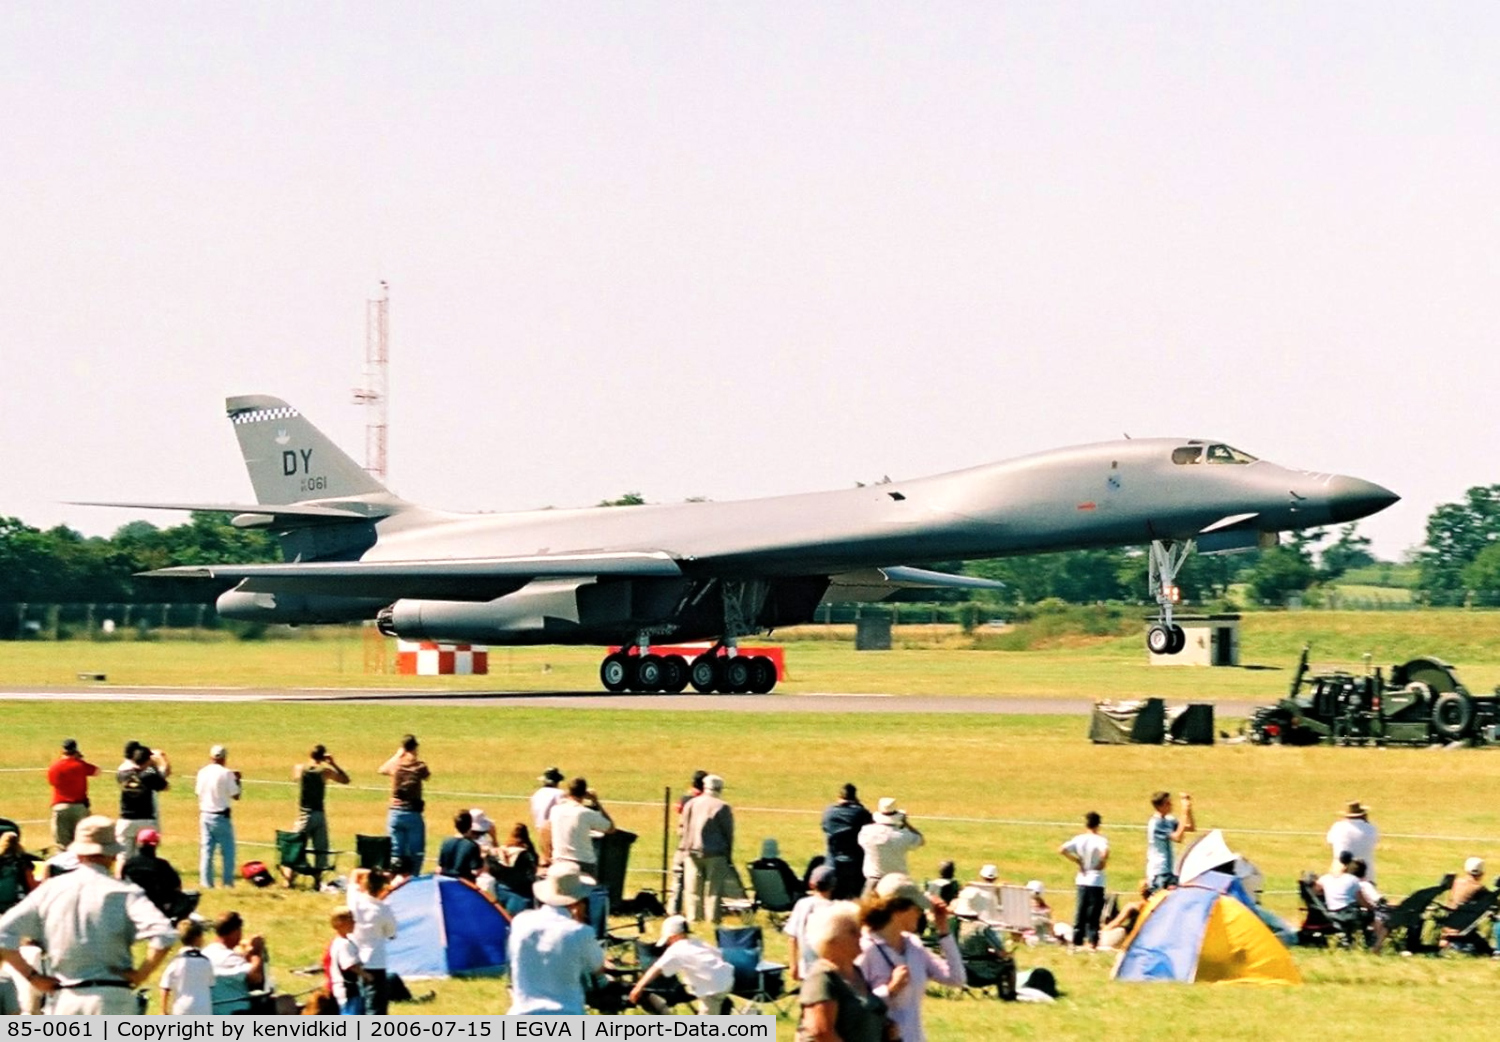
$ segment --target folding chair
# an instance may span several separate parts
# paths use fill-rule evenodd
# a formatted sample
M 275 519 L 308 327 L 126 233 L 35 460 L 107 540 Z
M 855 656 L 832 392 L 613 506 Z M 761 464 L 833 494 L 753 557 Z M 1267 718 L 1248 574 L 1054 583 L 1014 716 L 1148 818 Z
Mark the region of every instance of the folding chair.
M 357 860 L 360 868 L 388 870 L 390 866 L 392 851 L 392 841 L 389 835 L 374 836 L 357 834 L 355 838 Z
M 716 942 L 725 960 L 733 967 L 735 979 L 732 994 L 757 1004 L 768 1004 L 780 1014 L 784 1011 L 778 1003 L 786 996 L 785 981 L 786 965 L 765 961 L 763 932 L 760 926 L 723 927 L 716 928 Z
M 336 869 L 334 857 L 336 851 L 311 851 L 304 833 L 276 830 L 276 843 L 278 866 L 288 887 L 294 887 L 298 876 L 310 876 L 315 891 L 320 885 L 323 875 L 333 873 Z M 316 864 L 310 857 L 313 853 L 318 856 Z
M 979 920 L 961 919 L 955 916 L 951 920 L 951 929 L 958 944 L 965 974 L 965 983 L 959 994 L 979 997 L 985 988 L 995 987 L 997 999 L 1010 1001 L 1016 999 L 1016 970 L 1014 960 L 1005 949 L 1004 942 L 995 928 Z
M 753 863 L 749 869 L 754 895 L 753 908 L 765 911 L 774 926 L 781 927 L 795 905 L 797 896 L 788 889 L 786 878 L 779 869 L 771 866 L 758 867 Z
M 995 924 L 1000 930 L 1016 935 L 1022 934 L 1032 929 L 1031 892 L 1024 886 L 1006 884 L 997 887 L 997 899 L 999 907 L 999 923 Z
M 1436 921 L 1441 929 L 1442 942 L 1450 950 L 1480 956 L 1492 954 L 1491 946 L 1479 928 L 1495 911 L 1497 899 L 1500 893 L 1486 888 L 1479 891 L 1471 898 L 1457 907 L 1450 910 L 1439 904 Z
M 1428 912 L 1451 887 L 1453 876 L 1447 875 L 1436 885 L 1414 891 L 1388 912 L 1386 920 L 1387 938 L 1398 949 L 1414 953 L 1437 951 L 1437 945 L 1425 942 L 1423 935 L 1425 926 L 1434 918 Z
M 1314 876 L 1305 871 L 1298 881 L 1299 902 L 1303 911 L 1303 922 L 1297 933 L 1298 945 L 1306 947 L 1327 947 L 1329 938 L 1340 933 L 1323 901 L 1316 891 Z

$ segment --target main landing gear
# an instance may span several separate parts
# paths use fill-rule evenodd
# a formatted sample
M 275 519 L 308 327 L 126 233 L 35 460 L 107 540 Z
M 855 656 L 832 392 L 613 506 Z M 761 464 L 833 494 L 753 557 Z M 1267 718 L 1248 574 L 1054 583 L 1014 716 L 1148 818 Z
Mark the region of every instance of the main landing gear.
M 680 693 L 689 685 L 699 692 L 766 694 L 773 690 L 777 681 L 777 670 L 774 662 L 766 656 L 735 654 L 723 645 L 716 645 L 689 662 L 682 655 L 672 654 L 658 656 L 635 646 L 606 656 L 600 668 L 600 679 L 605 689 L 617 693 L 626 691 Z
M 1180 590 L 1176 583 L 1177 574 L 1196 546 L 1191 539 L 1177 543 L 1154 539 L 1149 548 L 1148 582 L 1159 606 L 1158 619 L 1149 629 L 1146 638 L 1148 650 L 1155 655 L 1176 655 L 1185 648 L 1186 638 L 1184 630 L 1172 621 L 1173 606 L 1180 601 Z

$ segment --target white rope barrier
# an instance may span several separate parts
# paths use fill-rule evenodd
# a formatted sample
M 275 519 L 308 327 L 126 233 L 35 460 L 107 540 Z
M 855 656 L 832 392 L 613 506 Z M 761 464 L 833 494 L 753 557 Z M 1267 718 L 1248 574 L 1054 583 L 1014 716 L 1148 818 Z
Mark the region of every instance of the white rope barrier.
M 917 821 L 1023 828 L 1075 828 L 1079 822 L 1036 819 L 940 815 L 919 815 Z M 1398 833 L 1381 832 L 1381 839 L 1432 842 L 1480 844 L 1493 842 L 1493 836 Z M 1238 835 L 1322 839 L 1326 834 L 1322 831 L 1242 827 L 1229 824 L 1211 826 Z M 479 791 L 426 789 L 427 797 L 528 802 L 531 794 L 514 794 Z M 734 804 L 736 812 L 801 816 L 822 816 L 819 809 L 751 806 Z M 330 785 L 327 790 L 331 793 L 342 790 L 389 795 L 389 786 Z M 661 807 L 661 800 L 628 800 L 612 798 L 606 802 L 611 806 L 648 807 Z M 242 784 L 295 787 L 298 783 L 291 780 L 243 778 Z M 1110 831 L 1145 831 L 1146 825 L 1111 824 Z M 38 772 L 39 768 L 0 768 L 0 773 Z M 26 824 L 46 824 L 47 818 L 17 823 Z

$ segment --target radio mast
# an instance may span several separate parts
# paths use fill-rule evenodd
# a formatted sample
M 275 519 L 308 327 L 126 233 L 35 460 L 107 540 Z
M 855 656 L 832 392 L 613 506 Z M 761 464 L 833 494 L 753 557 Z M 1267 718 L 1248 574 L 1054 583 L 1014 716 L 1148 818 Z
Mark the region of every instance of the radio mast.
M 389 329 L 388 324 L 389 286 L 382 279 L 378 298 L 366 300 L 366 347 L 362 386 L 355 389 L 353 399 L 356 404 L 364 406 L 366 410 L 365 469 L 384 485 L 387 475 Z

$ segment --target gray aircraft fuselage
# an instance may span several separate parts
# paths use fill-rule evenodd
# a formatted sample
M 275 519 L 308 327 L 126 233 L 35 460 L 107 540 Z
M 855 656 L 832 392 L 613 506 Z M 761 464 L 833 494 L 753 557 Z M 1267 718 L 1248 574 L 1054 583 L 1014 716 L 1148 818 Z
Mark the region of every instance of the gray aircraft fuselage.
M 902 588 L 983 587 L 996 583 L 912 569 L 911 564 L 1152 543 L 1152 568 L 1167 577 L 1181 562 L 1167 547 L 1223 552 L 1266 545 L 1282 531 L 1353 521 L 1397 501 L 1387 489 L 1352 477 L 1287 469 L 1214 442 L 1143 438 L 1061 449 L 940 475 L 842 490 L 741 501 L 483 514 L 450 514 L 405 502 L 378 483 L 284 400 L 255 394 L 225 402 L 259 502 L 253 505 L 137 504 L 238 512 L 237 523 L 276 530 L 287 563 L 173 568 L 156 573 L 236 584 L 217 600 L 225 617 L 302 624 L 378 618 L 385 632 L 418 639 L 501 644 L 642 644 L 659 635 L 679 640 L 736 636 L 810 620 L 820 602 L 881 599 Z
M 1056 450 L 936 476 L 856 488 L 742 501 L 536 511 L 485 515 L 423 514 L 420 518 L 399 515 L 376 525 L 381 539 L 364 557 L 365 561 L 504 557 L 586 551 L 665 550 L 680 561 L 683 572 L 734 578 L 835 573 L 865 567 L 1140 544 L 1155 540 L 1184 541 L 1228 516 L 1254 514 L 1247 527 L 1268 533 L 1346 522 L 1388 505 L 1396 497 L 1378 486 L 1354 478 L 1288 469 L 1268 462 L 1174 464 L 1171 455 L 1185 440 L 1135 439 Z

